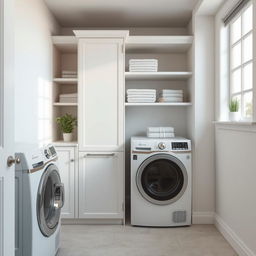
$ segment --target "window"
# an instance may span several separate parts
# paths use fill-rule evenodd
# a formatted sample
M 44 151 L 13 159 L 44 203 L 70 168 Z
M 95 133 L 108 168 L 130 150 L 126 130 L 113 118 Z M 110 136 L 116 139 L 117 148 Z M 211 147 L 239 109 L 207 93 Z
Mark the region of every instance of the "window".
M 253 100 L 253 12 L 252 3 L 243 8 L 233 21 L 229 24 L 230 42 L 230 99 L 237 99 L 239 102 L 239 109 L 242 120 L 248 120 L 252 118 Z

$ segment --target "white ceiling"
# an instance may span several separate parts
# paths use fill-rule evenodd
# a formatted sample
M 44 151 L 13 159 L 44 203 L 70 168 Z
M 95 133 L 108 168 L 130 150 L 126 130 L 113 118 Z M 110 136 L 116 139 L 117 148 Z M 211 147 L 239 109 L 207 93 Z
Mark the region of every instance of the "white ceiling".
M 192 11 L 198 0 L 45 0 L 47 5 L 62 26 L 69 27 L 79 26 L 96 27 L 135 27 L 133 26 L 142 27 L 166 27 L 170 26 L 175 27 L 183 26 L 187 25 L 191 17 Z

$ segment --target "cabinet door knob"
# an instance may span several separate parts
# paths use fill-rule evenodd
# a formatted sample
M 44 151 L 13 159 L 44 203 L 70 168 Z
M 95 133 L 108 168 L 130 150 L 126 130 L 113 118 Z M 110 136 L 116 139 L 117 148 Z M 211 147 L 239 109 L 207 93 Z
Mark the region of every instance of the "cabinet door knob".
M 75 160 L 74 159 L 70 159 L 70 162 L 74 162 Z

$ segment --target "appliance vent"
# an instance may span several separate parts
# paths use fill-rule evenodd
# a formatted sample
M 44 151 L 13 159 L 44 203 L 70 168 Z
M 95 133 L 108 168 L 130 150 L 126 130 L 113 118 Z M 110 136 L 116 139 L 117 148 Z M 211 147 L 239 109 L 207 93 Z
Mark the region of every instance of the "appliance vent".
M 175 223 L 179 223 L 186 222 L 186 218 L 187 216 L 186 211 L 176 211 L 174 212 L 173 213 L 173 222 Z

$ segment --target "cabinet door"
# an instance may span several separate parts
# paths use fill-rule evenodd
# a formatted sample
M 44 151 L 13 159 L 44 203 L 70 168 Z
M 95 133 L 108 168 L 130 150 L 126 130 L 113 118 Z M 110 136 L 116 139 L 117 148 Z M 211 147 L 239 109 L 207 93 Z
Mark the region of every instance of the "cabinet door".
M 93 219 L 97 218 L 106 219 L 119 219 L 123 218 L 123 192 L 124 188 L 123 181 L 123 153 L 113 153 L 99 152 L 95 153 L 87 152 L 85 153 L 79 153 L 79 214 L 79 218 L 89 218 Z
M 64 218 L 75 218 L 75 148 L 73 147 L 56 147 L 57 152 L 58 156 L 58 163 L 59 171 L 62 183 L 64 183 L 65 195 L 65 200 L 64 205 L 61 212 L 61 217 Z
M 124 133 L 124 55 L 122 51 L 123 39 L 79 39 L 79 104 L 78 108 L 79 114 L 79 151 L 123 151 Z

